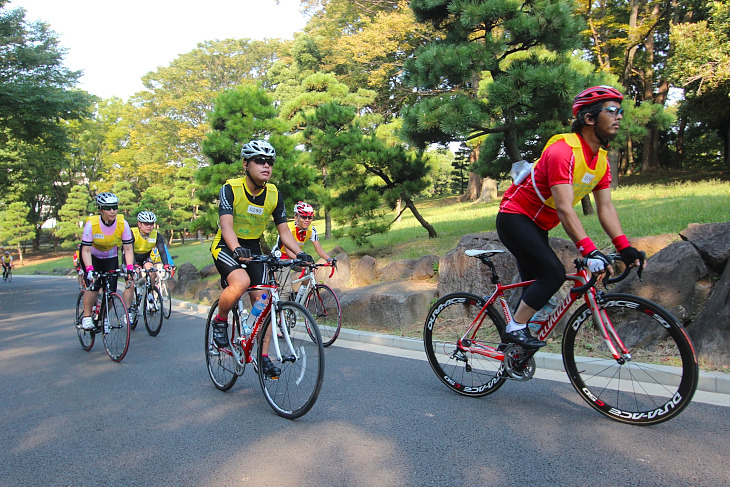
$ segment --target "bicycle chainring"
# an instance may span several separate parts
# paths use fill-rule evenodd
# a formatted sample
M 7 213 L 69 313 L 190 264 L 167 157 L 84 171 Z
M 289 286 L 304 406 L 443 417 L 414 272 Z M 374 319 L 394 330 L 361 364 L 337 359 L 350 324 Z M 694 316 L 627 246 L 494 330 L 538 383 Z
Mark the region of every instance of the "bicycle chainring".
M 520 345 L 509 345 L 504 350 L 504 371 L 508 377 L 514 380 L 523 381 L 531 379 L 534 375 L 536 367 L 533 356 L 534 352 L 525 351 Z

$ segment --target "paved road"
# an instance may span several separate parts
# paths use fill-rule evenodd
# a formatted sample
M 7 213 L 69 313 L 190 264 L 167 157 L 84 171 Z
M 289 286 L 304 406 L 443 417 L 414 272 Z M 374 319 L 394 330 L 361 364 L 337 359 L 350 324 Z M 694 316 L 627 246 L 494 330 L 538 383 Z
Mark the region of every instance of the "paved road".
M 76 289 L 75 280 L 16 276 L 11 284 L 0 285 L 0 486 L 48 485 L 201 486 L 304 486 L 537 485 L 572 486 L 583 485 L 708 486 L 730 485 L 730 466 L 727 461 L 730 408 L 695 401 L 677 419 L 651 428 L 615 424 L 587 407 L 566 382 L 538 379 L 523 383 L 508 383 L 490 398 L 470 399 L 451 393 L 436 379 L 426 362 L 395 350 L 358 350 L 335 345 L 327 350 L 326 379 L 319 400 L 309 414 L 293 422 L 276 416 L 262 397 L 256 376 L 249 369 L 229 393 L 218 392 L 211 384 L 203 363 L 203 318 L 175 310 L 157 338 L 149 337 L 142 327 L 133 333 L 129 352 L 121 364 L 110 362 L 100 342 L 88 353 L 80 348 L 72 323 Z

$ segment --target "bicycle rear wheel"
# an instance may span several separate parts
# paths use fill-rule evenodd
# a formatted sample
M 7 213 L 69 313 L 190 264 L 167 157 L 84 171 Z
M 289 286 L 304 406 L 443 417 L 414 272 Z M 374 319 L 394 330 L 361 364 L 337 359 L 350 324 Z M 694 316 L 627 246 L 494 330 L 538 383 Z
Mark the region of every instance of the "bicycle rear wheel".
M 165 319 L 169 319 L 171 314 L 171 296 L 169 292 L 168 288 L 164 280 L 160 284 L 159 288 L 162 301 L 163 313 Z
M 493 393 L 503 385 L 506 379 L 503 373 L 503 361 L 486 356 L 483 352 L 488 349 L 497 350 L 501 342 L 501 332 L 505 327 L 504 320 L 493 306 L 488 307 L 485 313 L 479 314 L 485 303 L 484 299 L 470 293 L 458 292 L 446 295 L 437 301 L 428 313 L 424 328 L 424 345 L 428 360 L 435 373 L 444 384 L 457 393 L 468 396 L 479 397 Z M 464 335 L 479 316 L 478 321 L 467 336 Z M 464 338 L 469 339 L 470 343 L 466 344 Z
M 238 377 L 236 370 L 236 360 L 232 353 L 229 349 L 220 348 L 214 343 L 213 338 L 212 322 L 218 312 L 218 299 L 211 306 L 207 318 L 205 330 L 205 352 L 206 364 L 209 375 L 216 388 L 223 391 L 229 390 L 235 383 Z M 229 327 L 232 316 L 237 327 L 238 322 L 237 313 L 231 312 L 228 317 Z
M 108 355 L 114 362 L 120 362 L 125 356 L 128 350 L 130 337 L 130 332 L 129 319 L 126 307 L 121 297 L 115 293 L 110 293 L 107 299 L 106 308 L 100 318 L 102 329 L 103 342 Z
M 130 323 L 130 327 L 132 331 L 136 329 L 141 311 L 140 309 L 141 303 L 143 297 L 143 293 L 140 293 L 138 289 L 135 289 L 133 300 L 134 310 L 129 313 Z
M 279 324 L 288 327 L 294 356 L 283 338 L 278 338 L 276 332 L 271 335 L 278 341 L 282 356 L 281 360 L 274 356 L 273 343 L 269 347 L 269 357 L 274 365 L 281 369 L 278 379 L 267 378 L 261 366 L 264 339 L 260 339 L 257 354 L 258 374 L 263 393 L 267 401 L 277 414 L 285 418 L 294 419 L 306 414 L 315 403 L 322 386 L 325 365 L 324 348 L 318 327 L 311 315 L 303 306 L 295 302 L 287 301 L 279 303 Z M 269 334 L 273 316 L 269 314 L 263 324 L 260 337 L 264 337 Z
M 693 346 L 684 328 L 668 311 L 646 299 L 626 294 L 607 294 L 600 298 L 599 306 L 605 321 L 609 321 L 631 355 L 619 361 L 613 358 L 603 338 L 591 319 L 592 314 L 585 303 L 570 318 L 563 337 L 563 359 L 566 371 L 574 387 L 584 400 L 600 413 L 622 423 L 645 425 L 657 424 L 675 417 L 690 403 L 697 386 L 699 369 Z
M 12 282 L 12 271 L 11 269 L 8 273 L 7 282 Z
M 316 321 L 321 334 L 324 348 L 330 346 L 337 338 L 339 334 L 341 326 L 341 309 L 339 300 L 333 290 L 325 284 L 317 284 L 310 291 L 305 301 L 305 307 Z
M 155 286 L 148 290 L 146 298 L 143 305 L 144 309 L 144 316 L 145 326 L 149 335 L 154 337 L 157 336 L 161 329 L 163 319 L 162 298 L 157 287 Z
M 95 332 L 92 330 L 85 330 L 80 328 L 83 317 L 84 305 L 83 306 L 84 291 L 80 291 L 77 297 L 75 319 L 75 325 L 80 343 L 84 351 L 89 351 L 93 347 L 95 339 Z

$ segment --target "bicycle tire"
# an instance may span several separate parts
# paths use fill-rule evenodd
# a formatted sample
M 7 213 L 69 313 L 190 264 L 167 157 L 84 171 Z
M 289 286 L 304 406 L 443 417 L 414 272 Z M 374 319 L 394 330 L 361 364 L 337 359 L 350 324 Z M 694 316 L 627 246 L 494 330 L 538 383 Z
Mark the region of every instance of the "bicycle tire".
M 102 303 L 102 312 L 99 319 L 102 327 L 102 334 L 104 346 L 107 353 L 112 360 L 119 363 L 125 357 L 129 347 L 130 333 L 129 317 L 123 300 L 117 293 L 110 293 L 106 301 L 106 307 Z M 108 330 L 103 321 L 108 318 Z
M 162 307 L 162 298 L 159 290 L 155 285 L 152 288 L 148 290 L 144 305 L 144 311 L 143 311 L 146 330 L 150 336 L 157 336 L 160 332 L 164 316 L 164 313 Z M 153 298 L 150 300 L 150 295 Z
M 469 293 L 458 292 L 446 295 L 437 301 L 428 312 L 423 331 L 424 346 L 429 363 L 440 380 L 450 389 L 462 395 L 473 397 L 481 397 L 493 393 L 501 387 L 506 380 L 502 361 L 476 353 L 458 344 L 478 315 L 486 302 L 483 298 Z M 503 318 L 494 307 L 490 306 L 482 316 L 481 321 L 476 331 L 472 336 L 472 340 L 483 345 L 497 349 L 501 342 L 501 333 L 506 326 Z
M 613 358 L 596 326 L 594 326 L 590 309 L 584 303 L 571 317 L 563 335 L 563 358 L 565 369 L 576 391 L 589 405 L 602 414 L 618 422 L 639 425 L 659 424 L 676 416 L 690 403 L 697 386 L 699 371 L 696 355 L 690 339 L 682 325 L 667 310 L 648 300 L 632 295 L 615 293 L 603 295 L 599 300 L 599 308 L 609 320 L 632 356 L 621 364 Z
M 163 310 L 163 314 L 165 319 L 169 319 L 171 314 L 171 296 L 168 289 L 166 284 L 163 279 L 159 288 L 162 300 Z
M 12 271 L 11 269 L 8 273 L 7 282 L 12 282 Z
M 205 348 L 206 366 L 210 377 L 216 388 L 222 391 L 227 391 L 235 384 L 238 377 L 236 373 L 236 361 L 230 350 L 220 349 L 213 341 L 212 322 L 218 311 L 218 299 L 211 306 L 207 318 L 205 332 Z M 233 312 L 228 315 L 232 315 L 237 326 L 237 313 Z
M 289 335 L 297 356 L 292 356 L 284 340 L 278 338 L 282 356 L 282 361 L 271 355 L 273 345 L 269 346 L 270 358 L 273 364 L 281 369 L 278 379 L 267 378 L 261 365 L 264 343 L 263 338 L 259 339 L 257 351 L 257 367 L 261 388 L 268 403 L 277 414 L 288 419 L 296 419 L 307 413 L 315 404 L 323 383 L 325 365 L 324 348 L 318 327 L 310 313 L 299 303 L 288 301 L 278 303 L 280 316 L 284 319 L 294 319 L 296 324 L 289 326 Z M 266 337 L 272 322 L 272 314 L 268 313 L 262 326 L 260 337 Z
M 90 351 L 94 345 L 95 339 L 95 332 L 92 330 L 85 330 L 80 328 L 83 317 L 84 305 L 83 306 L 84 291 L 80 291 L 77 298 L 75 317 L 75 325 L 77 332 L 77 334 L 83 350 Z
M 334 343 L 340 333 L 341 325 L 341 308 L 339 300 L 337 296 L 329 286 L 322 284 L 316 284 L 310 291 L 305 300 L 305 307 L 316 321 L 323 341 L 323 346 L 327 347 Z

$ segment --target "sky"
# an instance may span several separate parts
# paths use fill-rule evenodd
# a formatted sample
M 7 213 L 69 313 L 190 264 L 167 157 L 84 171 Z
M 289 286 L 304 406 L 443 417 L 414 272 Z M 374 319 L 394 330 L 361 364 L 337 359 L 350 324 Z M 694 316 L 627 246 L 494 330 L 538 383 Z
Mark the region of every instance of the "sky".
M 307 19 L 300 13 L 300 0 L 280 0 L 279 5 L 273 0 L 68 0 L 11 0 L 6 9 L 21 7 L 26 10 L 26 21 L 45 21 L 59 36 L 61 46 L 67 49 L 64 65 L 69 69 L 84 71 L 78 87 L 102 98 L 114 96 L 127 100 L 129 96 L 144 89 L 140 78 L 149 72 L 168 65 L 180 55 L 192 51 L 200 42 L 230 38 L 245 38 L 256 39 L 273 38 L 292 39 L 294 33 L 304 28 Z

